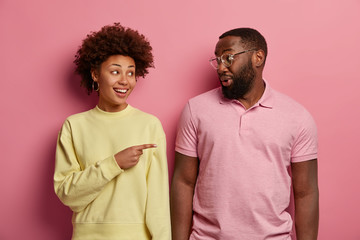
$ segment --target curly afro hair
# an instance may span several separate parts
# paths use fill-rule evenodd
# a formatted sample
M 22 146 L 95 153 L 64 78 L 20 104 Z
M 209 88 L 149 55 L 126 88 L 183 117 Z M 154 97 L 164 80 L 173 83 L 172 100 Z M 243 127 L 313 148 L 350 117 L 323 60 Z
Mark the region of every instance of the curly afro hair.
M 121 55 L 128 56 L 134 59 L 136 67 L 135 73 L 136 77 L 144 77 L 148 72 L 148 68 L 154 67 L 153 61 L 152 48 L 144 35 L 138 33 L 138 31 L 124 27 L 119 23 L 115 23 L 112 25 L 103 26 L 99 32 L 92 32 L 84 39 L 75 56 L 74 62 L 76 66 L 75 72 L 81 76 L 81 86 L 85 87 L 89 94 L 93 91 L 92 87 L 93 81 L 91 74 L 91 70 L 95 69 L 99 69 L 101 64 L 113 55 Z

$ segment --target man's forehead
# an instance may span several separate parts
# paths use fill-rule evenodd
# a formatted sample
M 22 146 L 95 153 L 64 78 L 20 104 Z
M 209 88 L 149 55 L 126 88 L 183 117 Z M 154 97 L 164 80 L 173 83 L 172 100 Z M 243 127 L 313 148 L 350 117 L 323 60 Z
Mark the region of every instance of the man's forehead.
M 233 36 L 226 36 L 218 41 L 216 45 L 215 52 L 215 54 L 221 54 L 227 51 L 238 50 L 243 47 L 242 46 L 241 41 L 241 37 Z

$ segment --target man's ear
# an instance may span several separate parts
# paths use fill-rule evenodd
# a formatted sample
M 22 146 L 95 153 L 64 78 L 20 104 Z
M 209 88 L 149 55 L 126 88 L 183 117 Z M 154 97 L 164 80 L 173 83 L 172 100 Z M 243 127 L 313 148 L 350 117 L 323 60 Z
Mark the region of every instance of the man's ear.
M 253 62 L 255 66 L 256 67 L 262 67 L 264 64 L 265 59 L 265 55 L 264 51 L 260 49 L 261 50 L 257 50 L 253 56 Z

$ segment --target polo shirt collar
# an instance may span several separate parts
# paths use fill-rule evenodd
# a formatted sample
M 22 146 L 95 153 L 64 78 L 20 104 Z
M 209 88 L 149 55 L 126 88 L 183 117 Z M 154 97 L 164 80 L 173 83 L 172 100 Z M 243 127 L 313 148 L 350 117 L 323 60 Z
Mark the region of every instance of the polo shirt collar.
M 272 89 L 266 80 L 263 80 L 265 84 L 265 90 L 262 96 L 259 100 L 257 104 L 260 106 L 268 108 L 272 108 L 274 104 L 274 100 L 273 91 Z
M 262 96 L 259 100 L 254 106 L 259 106 L 267 108 L 272 108 L 274 104 L 274 100 L 273 91 L 272 89 L 266 80 L 263 80 L 265 84 L 265 88 L 264 92 Z M 220 86 L 219 92 L 221 95 L 219 102 L 222 104 L 232 102 L 238 102 L 238 100 L 231 100 L 224 97 L 222 93 L 221 87 Z

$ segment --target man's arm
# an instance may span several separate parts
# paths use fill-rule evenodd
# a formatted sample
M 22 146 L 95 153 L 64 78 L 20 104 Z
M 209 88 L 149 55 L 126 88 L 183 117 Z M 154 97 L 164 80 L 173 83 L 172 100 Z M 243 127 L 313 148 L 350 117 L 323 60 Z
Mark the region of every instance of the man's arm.
M 317 165 L 317 160 L 316 159 L 297 163 L 292 163 L 291 167 L 292 169 L 292 178 L 294 194 L 295 206 L 295 224 L 296 230 L 297 240 L 316 240 L 317 238 L 319 221 L 319 193 L 318 188 Z
M 171 199 L 170 204 L 171 212 L 172 234 L 172 240 L 188 240 L 191 232 L 192 218 L 192 213 L 194 189 L 196 182 L 198 171 L 199 160 L 195 157 L 191 157 L 175 152 L 175 164 L 173 176 L 171 186 Z

